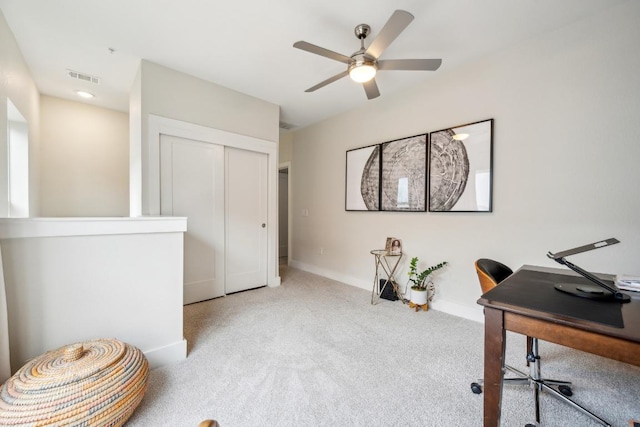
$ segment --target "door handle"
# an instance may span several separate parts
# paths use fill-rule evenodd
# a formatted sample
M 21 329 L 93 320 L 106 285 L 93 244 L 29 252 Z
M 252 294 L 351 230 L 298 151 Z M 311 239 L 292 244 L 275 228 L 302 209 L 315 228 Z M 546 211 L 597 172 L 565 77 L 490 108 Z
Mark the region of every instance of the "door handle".
M 266 228 L 266 224 L 264 223 L 262 223 L 262 228 Z

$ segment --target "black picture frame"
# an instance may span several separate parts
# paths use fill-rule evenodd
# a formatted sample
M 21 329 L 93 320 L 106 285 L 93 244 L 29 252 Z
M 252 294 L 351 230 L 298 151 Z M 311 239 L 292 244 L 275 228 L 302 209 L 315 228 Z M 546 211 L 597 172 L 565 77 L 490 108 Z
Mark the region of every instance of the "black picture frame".
M 387 142 L 381 144 L 380 202 L 380 211 L 405 212 L 426 212 L 426 200 L 427 143 L 428 135 L 425 133 Z
M 453 127 L 430 133 L 429 144 L 429 212 L 493 212 L 492 198 L 493 170 L 493 136 L 494 118 Z
M 380 201 L 380 174 L 381 148 L 380 144 L 348 150 L 346 154 L 345 191 L 345 211 L 379 211 Z

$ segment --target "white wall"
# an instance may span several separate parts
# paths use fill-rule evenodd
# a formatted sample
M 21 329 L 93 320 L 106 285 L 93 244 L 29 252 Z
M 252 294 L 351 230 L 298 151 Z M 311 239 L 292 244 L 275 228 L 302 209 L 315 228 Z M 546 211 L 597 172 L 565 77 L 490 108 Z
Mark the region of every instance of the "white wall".
M 39 212 L 39 179 L 38 175 L 39 165 L 39 93 L 13 35 L 0 10 L 0 163 L 0 212 L 6 212 L 7 192 L 6 156 L 7 144 L 7 97 L 12 102 L 21 114 L 27 121 L 29 128 L 29 186 L 30 190 L 29 197 L 29 211 L 31 216 L 37 216 Z
M 143 124 L 145 115 L 151 114 L 187 122 L 238 134 L 276 142 L 279 136 L 279 106 L 271 103 L 157 64 L 145 60 L 141 61 L 142 104 Z
M 53 217 L 129 216 L 129 141 L 128 114 L 91 105 L 42 95 L 40 103 L 41 127 L 41 216 Z
M 280 164 L 291 161 L 293 148 L 292 146 L 293 142 L 293 132 L 286 132 L 280 131 L 280 134 L 278 148 L 279 158 L 278 160 Z
M 102 338 L 116 338 L 140 348 L 154 367 L 186 358 L 186 342 L 183 337 L 182 277 L 183 273 L 183 233 L 186 229 L 186 218 L 70 218 L 0 219 L 0 243 L 6 291 L 11 351 L 11 365 L 13 373 L 29 359 L 50 350 L 81 341 Z
M 433 307 L 479 319 L 482 313 L 476 304 L 480 291 L 473 265 L 475 258 L 491 257 L 516 268 L 523 264 L 553 265 L 544 254 L 615 236 L 622 244 L 573 257 L 574 263 L 595 271 L 640 273 L 640 220 L 640 193 L 636 188 L 640 180 L 638 136 L 640 132 L 640 50 L 636 47 L 640 36 L 640 2 L 628 2 L 606 12 L 450 71 L 444 66 L 425 84 L 397 97 L 383 95 L 359 109 L 294 132 L 292 170 L 297 171 L 290 181 L 293 186 L 293 264 L 370 290 L 374 265 L 369 250 L 382 247 L 387 236 L 401 237 L 406 256 L 400 281 L 405 284 L 409 257 L 416 256 L 430 265 L 445 259 L 451 265 L 437 277 L 438 293 Z M 344 212 L 345 150 L 490 118 L 495 118 L 494 136 L 493 213 L 426 213 Z M 302 218 L 300 209 L 308 209 L 309 215 Z

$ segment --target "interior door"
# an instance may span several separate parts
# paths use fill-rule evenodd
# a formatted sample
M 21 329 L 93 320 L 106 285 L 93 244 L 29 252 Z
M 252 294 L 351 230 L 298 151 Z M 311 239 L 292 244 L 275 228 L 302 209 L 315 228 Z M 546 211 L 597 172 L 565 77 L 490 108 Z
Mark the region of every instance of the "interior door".
M 267 185 L 268 169 L 267 154 L 226 147 L 225 151 L 226 203 L 226 293 L 231 293 L 267 285 Z
M 184 305 L 225 295 L 224 276 L 224 249 L 224 146 L 167 135 L 160 135 L 160 161 L 161 215 L 179 216 L 187 217 L 187 230 L 184 236 Z

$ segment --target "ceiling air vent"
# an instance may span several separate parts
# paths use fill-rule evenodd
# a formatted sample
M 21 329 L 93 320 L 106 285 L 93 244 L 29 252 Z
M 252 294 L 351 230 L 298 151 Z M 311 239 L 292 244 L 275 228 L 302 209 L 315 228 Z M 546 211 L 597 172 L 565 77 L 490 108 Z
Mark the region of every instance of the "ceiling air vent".
M 68 76 L 71 78 L 95 84 L 100 84 L 100 78 L 83 73 L 78 72 L 71 70 L 67 70 Z
M 280 121 L 279 124 L 280 129 L 289 130 L 296 128 L 297 126 L 292 124 Z

